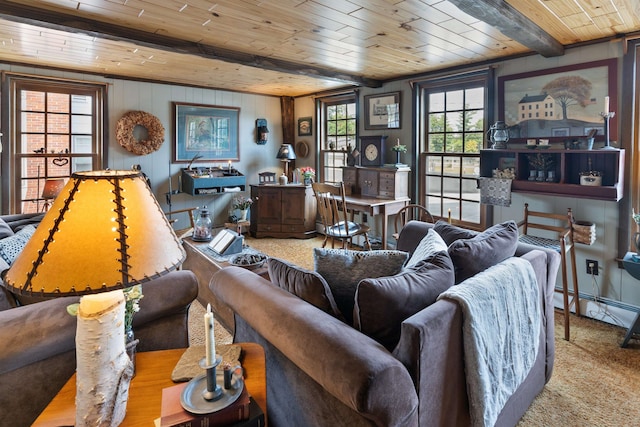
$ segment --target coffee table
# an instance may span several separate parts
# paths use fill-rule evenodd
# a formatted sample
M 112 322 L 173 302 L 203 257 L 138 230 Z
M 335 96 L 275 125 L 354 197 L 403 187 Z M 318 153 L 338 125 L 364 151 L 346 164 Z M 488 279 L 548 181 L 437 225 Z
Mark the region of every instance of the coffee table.
M 134 426 L 154 426 L 154 420 L 160 417 L 162 389 L 176 384 L 171 379 L 171 372 L 186 349 L 174 349 L 157 351 L 136 353 L 136 374 L 130 385 L 126 416 L 121 426 L 125 427 Z M 239 343 L 242 349 L 240 360 L 244 370 L 245 385 L 249 393 L 263 410 L 265 414 L 265 426 L 267 420 L 266 407 L 266 372 L 264 351 L 260 345 L 253 343 Z M 39 427 L 72 426 L 75 422 L 76 375 L 74 374 L 39 416 L 33 425 Z
M 220 321 L 224 327 L 233 334 L 234 330 L 234 318 L 233 311 L 225 304 L 216 298 L 209 288 L 209 283 L 214 273 L 223 268 L 230 266 L 229 262 L 222 260 L 223 258 L 215 256 L 213 252 L 208 247 L 208 243 L 198 242 L 189 237 L 184 237 L 183 243 L 187 256 L 182 266 L 183 269 L 192 271 L 196 276 L 198 280 L 198 301 L 205 307 L 210 304 L 215 315 L 216 321 Z M 265 262 L 265 265 L 252 271 L 268 280 L 268 270 Z

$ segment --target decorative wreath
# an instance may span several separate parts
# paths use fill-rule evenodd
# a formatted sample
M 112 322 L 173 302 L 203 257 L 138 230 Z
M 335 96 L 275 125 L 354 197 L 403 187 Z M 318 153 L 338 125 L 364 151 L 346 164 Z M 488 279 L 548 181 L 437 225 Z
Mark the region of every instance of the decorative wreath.
M 164 141 L 165 130 L 159 119 L 154 115 L 141 111 L 131 111 L 126 113 L 118 120 L 116 130 L 116 137 L 121 146 L 134 154 L 143 155 L 151 153 L 159 149 Z M 141 126 L 146 129 L 148 138 L 139 140 L 135 138 L 133 131 L 136 126 Z

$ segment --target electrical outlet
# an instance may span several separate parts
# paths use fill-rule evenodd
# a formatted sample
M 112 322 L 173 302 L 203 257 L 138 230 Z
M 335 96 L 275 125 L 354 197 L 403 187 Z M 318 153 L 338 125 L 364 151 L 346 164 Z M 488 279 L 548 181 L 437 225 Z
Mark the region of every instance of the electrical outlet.
M 587 259 L 586 262 L 586 270 L 587 274 L 594 275 L 598 275 L 598 261 L 594 260 L 591 260 Z

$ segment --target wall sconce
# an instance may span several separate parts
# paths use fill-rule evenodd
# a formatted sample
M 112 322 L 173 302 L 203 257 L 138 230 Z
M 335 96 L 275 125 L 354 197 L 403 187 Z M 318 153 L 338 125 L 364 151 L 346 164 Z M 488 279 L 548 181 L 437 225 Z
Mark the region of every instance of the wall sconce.
M 256 119 L 256 143 L 260 145 L 266 144 L 268 140 L 269 131 L 267 127 L 267 119 Z

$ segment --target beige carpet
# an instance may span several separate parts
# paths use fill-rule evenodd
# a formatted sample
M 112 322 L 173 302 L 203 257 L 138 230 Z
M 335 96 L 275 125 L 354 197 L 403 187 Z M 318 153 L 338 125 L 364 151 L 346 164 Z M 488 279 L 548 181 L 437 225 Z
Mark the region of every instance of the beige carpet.
M 519 427 L 545 427 L 554 426 L 573 427 L 640 426 L 640 342 L 632 339 L 627 349 L 619 348 L 627 330 L 587 318 L 571 317 L 571 341 L 565 341 L 561 312 L 557 311 L 555 320 L 556 350 L 555 366 L 552 378 L 521 420 Z M 321 247 L 322 239 L 318 238 L 305 240 L 256 239 L 247 237 L 247 244 L 273 257 L 282 258 L 308 269 L 313 269 L 313 247 Z M 199 303 L 193 303 L 190 315 L 191 331 L 203 329 L 202 315 L 205 311 Z M 232 342 L 229 333 L 216 323 L 216 341 L 222 343 Z M 201 343 L 201 333 L 191 333 L 192 342 Z

